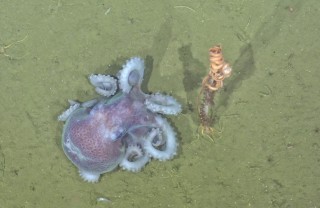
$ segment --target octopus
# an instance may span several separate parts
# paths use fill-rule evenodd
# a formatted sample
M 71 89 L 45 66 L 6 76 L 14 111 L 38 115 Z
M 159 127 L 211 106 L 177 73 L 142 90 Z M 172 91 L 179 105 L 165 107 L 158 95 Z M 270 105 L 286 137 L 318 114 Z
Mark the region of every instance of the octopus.
M 177 153 L 177 149 L 178 145 L 176 133 L 167 120 L 161 115 L 176 115 L 181 112 L 181 105 L 171 96 L 158 93 L 148 94 L 143 92 L 141 89 L 145 68 L 143 59 L 137 57 L 133 57 L 126 62 L 116 76 L 97 74 L 93 74 L 89 76 L 90 83 L 95 87 L 95 91 L 100 95 L 98 98 L 81 103 L 69 100 L 70 107 L 59 116 L 57 120 L 65 122 L 62 135 L 62 147 L 64 152 L 67 157 L 78 169 L 80 175 L 84 181 L 91 182 L 98 182 L 101 174 L 112 171 L 119 166 L 126 171 L 137 172 L 141 170 L 152 158 L 161 161 L 166 161 L 172 159 Z

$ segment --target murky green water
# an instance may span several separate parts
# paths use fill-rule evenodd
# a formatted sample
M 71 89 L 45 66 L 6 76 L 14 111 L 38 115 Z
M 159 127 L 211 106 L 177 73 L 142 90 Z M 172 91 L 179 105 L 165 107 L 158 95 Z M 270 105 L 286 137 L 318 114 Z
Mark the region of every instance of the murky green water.
M 5 208 L 58 207 L 62 208 L 115 207 L 320 207 L 320 100 L 320 76 L 318 63 L 320 48 L 319 27 L 319 2 L 315 1 L 284 0 L 256 1 L 243 0 L 223 1 L 111 1 L 104 0 L 87 1 L 46 0 L 42 1 L 1 1 L 0 26 L 0 99 L 0 206 Z M 89 100 L 96 96 L 86 77 L 92 73 L 102 73 L 115 74 L 128 57 L 140 56 L 146 59 L 147 67 L 143 89 L 150 92 L 165 92 L 177 97 L 185 109 L 179 117 L 168 117 L 178 134 L 180 143 L 178 156 L 171 161 L 163 162 L 153 161 L 137 174 L 118 170 L 104 175 L 98 184 L 90 184 L 82 181 L 75 168 L 67 159 L 62 150 L 60 140 L 63 125 L 55 119 L 68 106 L 67 99 Z M 214 44 L 222 44 L 225 58 L 231 63 L 234 72 L 216 98 L 215 114 L 217 118 L 214 127 L 213 141 L 197 133 L 198 121 L 196 109 L 196 101 L 202 77 L 208 72 L 208 49 Z

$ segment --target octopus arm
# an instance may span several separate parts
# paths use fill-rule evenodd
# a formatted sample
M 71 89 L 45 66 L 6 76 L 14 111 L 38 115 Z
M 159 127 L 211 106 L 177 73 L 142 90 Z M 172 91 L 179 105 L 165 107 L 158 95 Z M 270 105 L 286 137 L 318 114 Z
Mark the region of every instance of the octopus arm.
M 83 170 L 79 170 L 79 174 L 82 179 L 87 182 L 91 183 L 95 183 L 99 181 L 100 175 L 99 173 L 96 173 L 88 171 Z
M 119 86 L 122 91 L 126 93 L 129 93 L 133 86 L 140 86 L 142 82 L 144 73 L 144 60 L 138 57 L 134 57 L 130 59 L 123 66 L 122 70 L 119 71 L 118 76 L 119 82 Z
M 163 161 L 171 159 L 177 154 L 177 148 L 178 144 L 176 141 L 176 135 L 174 131 L 168 122 L 160 116 L 156 116 L 155 119 L 159 128 L 155 128 L 151 130 L 151 131 L 148 135 L 144 144 L 144 148 L 147 153 L 154 158 Z M 157 140 L 156 137 L 160 137 L 157 139 L 163 139 L 164 137 L 165 141 L 164 144 L 160 147 L 156 145 L 154 141 Z
M 61 114 L 58 116 L 58 120 L 61 121 L 66 121 L 73 112 L 80 107 L 81 104 L 75 101 L 71 100 L 69 100 L 70 107 Z
M 146 98 L 145 102 L 145 106 L 151 111 L 155 113 L 159 113 L 171 115 L 175 115 L 181 112 L 181 106 L 176 100 L 176 99 L 171 96 L 160 94 L 162 93 L 156 93 L 151 95 L 150 95 Z
M 89 76 L 89 80 L 91 84 L 95 87 L 95 91 L 100 95 L 104 96 L 109 97 L 115 94 L 117 90 L 117 80 L 114 78 L 108 75 L 104 75 L 98 74 L 96 75 L 92 74 Z
M 125 156 L 123 160 L 119 164 L 122 169 L 134 172 L 137 172 L 141 170 L 145 165 L 145 164 L 149 162 L 150 158 L 147 154 L 143 153 L 143 152 L 140 147 L 136 145 L 132 145 L 127 148 Z

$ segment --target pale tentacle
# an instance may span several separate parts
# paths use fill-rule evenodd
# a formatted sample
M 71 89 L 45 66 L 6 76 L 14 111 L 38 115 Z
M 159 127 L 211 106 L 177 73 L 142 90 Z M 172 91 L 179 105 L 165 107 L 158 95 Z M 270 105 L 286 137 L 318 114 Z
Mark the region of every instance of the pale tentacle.
M 176 100 L 176 99 L 171 96 L 160 94 L 162 93 L 156 93 L 151 95 L 150 95 L 146 98 L 145 103 L 146 107 L 151 111 L 157 113 L 167 114 L 171 115 L 175 115 L 181 112 L 181 106 Z
M 77 109 L 79 108 L 81 104 L 75 101 L 71 100 L 69 100 L 70 107 L 61 114 L 58 116 L 58 120 L 61 121 L 66 121 L 71 114 Z
M 126 93 L 129 93 L 133 86 L 140 86 L 142 82 L 143 78 L 144 70 L 144 60 L 138 57 L 133 57 L 127 61 L 125 65 L 123 65 L 123 69 L 118 72 L 119 86 L 122 91 Z
M 144 144 L 144 148 L 147 153 L 154 158 L 163 161 L 171 159 L 176 155 L 178 143 L 176 142 L 176 138 L 175 133 L 169 123 L 164 119 L 160 116 L 156 116 L 155 119 L 159 128 L 156 128 L 152 129 L 148 136 L 147 135 L 146 140 Z M 157 146 L 158 142 L 155 140 L 158 140 L 158 138 L 161 142 L 164 138 L 165 139 L 165 143 L 163 145 Z
M 131 145 L 127 148 L 125 156 L 119 165 L 123 168 L 122 169 L 134 172 L 137 172 L 141 170 L 145 165 L 145 164 L 149 162 L 150 158 L 147 154 L 144 153 L 138 145 Z
M 103 75 L 99 74 L 95 75 L 96 74 L 92 74 L 89 76 L 89 80 L 91 84 L 95 87 L 95 91 L 100 95 L 108 97 L 113 95 L 116 93 L 117 89 L 117 80 L 114 78 L 108 75 Z
M 95 173 L 82 170 L 79 169 L 79 174 L 83 180 L 87 182 L 94 183 L 98 182 L 100 175 L 99 173 Z

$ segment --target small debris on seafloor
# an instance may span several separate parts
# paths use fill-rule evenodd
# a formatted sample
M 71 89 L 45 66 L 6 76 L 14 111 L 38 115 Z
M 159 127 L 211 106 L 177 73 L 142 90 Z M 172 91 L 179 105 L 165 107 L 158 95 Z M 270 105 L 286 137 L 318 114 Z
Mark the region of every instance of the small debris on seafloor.
M 108 203 L 112 201 L 104 197 L 98 197 L 96 200 L 97 203 L 103 202 L 101 203 Z

